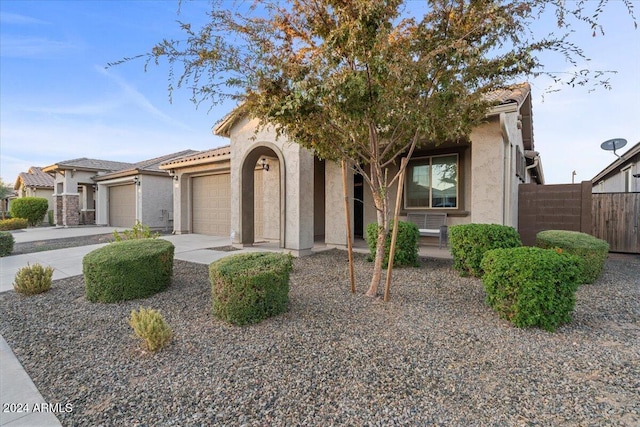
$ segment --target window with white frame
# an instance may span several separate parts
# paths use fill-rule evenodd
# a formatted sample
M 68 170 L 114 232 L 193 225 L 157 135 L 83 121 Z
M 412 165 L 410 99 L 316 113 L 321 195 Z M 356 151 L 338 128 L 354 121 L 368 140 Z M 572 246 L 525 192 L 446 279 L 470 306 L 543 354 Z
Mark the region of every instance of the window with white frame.
M 407 169 L 405 192 L 405 208 L 458 208 L 458 154 L 451 154 L 437 156 L 423 157 L 411 161 Z

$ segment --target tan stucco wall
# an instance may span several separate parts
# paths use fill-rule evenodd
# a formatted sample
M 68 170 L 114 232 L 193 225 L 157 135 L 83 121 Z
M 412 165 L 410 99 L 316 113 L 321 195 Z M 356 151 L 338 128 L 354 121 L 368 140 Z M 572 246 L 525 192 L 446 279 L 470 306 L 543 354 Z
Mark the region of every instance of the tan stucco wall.
M 482 125 L 474 129 L 471 135 L 471 175 L 470 180 L 471 194 L 470 213 L 471 211 L 470 223 L 489 223 L 502 224 L 504 205 L 502 196 L 505 189 L 504 165 L 505 161 L 505 150 L 498 119 L 494 118 L 491 122 Z
M 516 111 L 492 117 L 488 122 L 474 129 L 471 135 L 471 184 L 470 223 L 492 223 L 512 226 L 517 228 L 518 208 L 518 188 L 520 181 L 516 174 L 516 146 L 523 152 L 522 134 L 518 128 L 518 115 Z
M 280 222 L 284 221 L 284 230 L 280 229 L 281 245 L 297 253 L 309 251 L 313 246 L 314 197 L 313 188 L 314 159 L 311 152 L 294 143 L 288 142 L 285 137 L 277 138 L 274 130 L 270 128 L 255 132 L 257 121 L 243 118 L 231 128 L 231 186 L 231 227 L 236 233 L 234 243 L 239 244 L 248 239 L 243 234 L 241 216 L 242 210 L 247 208 L 242 206 L 242 166 L 248 156 L 266 148 L 266 154 L 278 158 L 279 168 L 279 179 L 280 202 L 278 208 L 280 215 Z
M 48 210 L 52 210 L 54 205 L 53 202 L 53 190 L 49 189 L 33 188 L 21 186 L 18 191 L 18 198 L 23 197 L 32 197 L 43 198 L 47 199 L 48 203 Z
M 329 246 L 346 246 L 346 226 L 344 202 L 344 193 L 342 179 L 342 171 L 340 163 L 330 162 L 325 162 L 325 174 L 324 178 L 325 182 L 325 243 Z M 349 212 L 353 213 L 353 173 L 347 173 L 347 188 L 349 207 Z M 352 214 L 350 214 L 350 228 L 353 230 L 354 219 Z
M 152 228 L 163 229 L 169 229 L 169 218 L 173 216 L 173 193 L 172 195 L 173 181 L 170 176 L 141 175 L 138 194 L 140 210 L 137 210 L 137 217 L 143 224 Z

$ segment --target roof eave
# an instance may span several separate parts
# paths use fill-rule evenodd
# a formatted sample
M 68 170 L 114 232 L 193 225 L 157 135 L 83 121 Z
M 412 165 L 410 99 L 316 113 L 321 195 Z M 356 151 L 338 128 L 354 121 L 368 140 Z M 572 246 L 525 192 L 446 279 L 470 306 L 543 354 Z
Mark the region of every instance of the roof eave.
M 187 167 L 196 166 L 203 164 L 218 163 L 216 162 L 231 161 L 231 154 L 225 154 L 223 155 L 212 156 L 189 160 L 180 160 L 164 163 L 159 166 L 161 170 L 168 171 L 172 169 L 178 169 Z

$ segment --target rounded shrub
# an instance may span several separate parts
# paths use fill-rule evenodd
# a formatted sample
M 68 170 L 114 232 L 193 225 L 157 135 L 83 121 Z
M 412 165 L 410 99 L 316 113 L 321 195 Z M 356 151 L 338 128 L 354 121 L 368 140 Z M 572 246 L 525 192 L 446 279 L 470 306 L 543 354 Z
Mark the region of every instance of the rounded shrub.
M 595 282 L 601 273 L 609 251 L 609 244 L 605 241 L 588 234 L 579 232 L 562 230 L 547 230 L 539 232 L 536 236 L 536 246 L 543 248 L 558 248 L 565 252 L 578 256 L 584 260 L 578 280 L 579 284 L 587 284 Z
M 289 298 L 289 275 L 292 269 L 292 256 L 287 254 L 258 252 L 234 255 L 223 258 L 212 263 L 209 269 L 209 276 L 212 287 L 213 311 L 214 316 L 230 323 L 240 325 L 259 322 L 266 318 L 286 312 Z
M 534 326 L 553 331 L 559 326 L 570 321 L 575 302 L 575 292 L 577 288 L 581 262 L 579 258 L 553 250 L 534 247 L 517 247 L 487 251 L 481 264 L 485 273 L 482 279 L 486 295 L 486 303 L 502 317 L 518 327 Z
M 30 226 L 34 226 L 42 222 L 48 210 L 48 202 L 46 198 L 31 197 L 15 198 L 11 203 L 10 208 L 11 214 L 13 218 L 25 218 Z
M 393 263 L 393 267 L 412 266 L 419 266 L 419 230 L 417 226 L 410 222 L 398 221 L 398 231 Z M 371 223 L 367 225 L 366 234 L 366 239 L 370 252 L 367 258 L 368 261 L 372 261 L 375 257 L 379 227 L 377 223 Z M 393 222 L 385 242 L 385 254 L 383 262 L 383 268 L 387 268 L 389 262 L 389 258 L 392 234 L 393 226 Z
M 28 263 L 27 266 L 20 269 L 16 274 L 13 285 L 15 291 L 25 295 L 34 295 L 48 291 L 51 287 L 52 282 L 53 268 L 49 266 L 45 267 L 39 264 L 29 265 Z
M 166 322 L 160 312 L 156 310 L 141 307 L 138 311 L 132 310 L 129 320 L 129 324 L 133 329 L 135 334 L 142 339 L 147 350 L 154 352 L 160 349 L 169 343 L 173 336 L 172 330 Z
M 12 234 L 6 231 L 0 231 L 0 257 L 8 256 L 13 252 L 15 240 Z
M 477 277 L 482 277 L 483 271 L 481 265 L 482 260 L 486 252 L 493 249 L 521 247 L 522 243 L 518 232 L 512 227 L 494 224 L 474 224 L 453 225 L 449 229 L 449 239 L 450 249 L 454 262 L 453 266 L 455 270 L 459 272 L 461 276 L 471 275 Z
M 0 230 L 5 231 L 23 229 L 28 227 L 28 221 L 23 218 L 9 218 L 11 219 L 0 220 Z
M 174 245 L 169 241 L 161 239 L 141 239 L 139 240 L 129 240 L 112 243 L 88 253 L 83 259 L 83 270 L 85 285 L 85 295 L 88 300 L 94 302 L 98 301 L 108 303 L 143 298 L 165 290 L 171 282 L 173 271 Z

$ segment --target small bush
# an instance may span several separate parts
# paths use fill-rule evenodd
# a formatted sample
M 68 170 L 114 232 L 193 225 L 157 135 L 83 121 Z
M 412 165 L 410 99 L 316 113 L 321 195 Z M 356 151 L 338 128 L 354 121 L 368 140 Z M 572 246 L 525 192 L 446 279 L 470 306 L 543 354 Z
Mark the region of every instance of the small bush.
M 398 231 L 393 263 L 393 267 L 412 266 L 419 266 L 419 231 L 416 225 L 410 222 L 398 221 Z M 379 227 L 377 223 L 371 223 L 367 225 L 366 234 L 366 239 L 370 252 L 366 259 L 371 262 L 375 258 L 378 233 Z M 385 243 L 385 254 L 383 262 L 383 268 L 388 268 L 393 225 L 393 223 L 387 237 Z
M 12 218 L 23 218 L 27 220 L 29 225 L 33 226 L 37 225 L 43 221 L 44 217 L 48 210 L 48 202 L 46 198 L 28 197 L 14 199 L 11 203 L 10 207 Z
M 135 334 L 142 339 L 146 347 L 149 351 L 154 352 L 160 349 L 170 342 L 173 336 L 172 330 L 166 322 L 160 312 L 156 310 L 140 307 L 139 311 L 132 310 L 129 321 L 129 325 L 133 328 Z
M 3 257 L 9 255 L 13 252 L 15 240 L 12 234 L 8 232 L 4 231 L 0 231 L 0 257 Z
M 105 246 L 88 253 L 83 259 L 83 270 L 85 285 L 85 295 L 88 300 L 94 302 L 98 301 L 107 303 L 123 301 L 146 297 L 164 290 L 171 282 L 173 271 L 174 246 L 171 242 L 161 239 L 142 239 L 117 242 Z
M 464 224 L 449 227 L 449 236 L 450 250 L 454 260 L 454 269 L 458 271 L 461 276 L 471 275 L 477 277 L 482 277 L 483 271 L 481 267 L 481 263 L 484 255 L 488 250 L 503 248 L 510 248 L 523 246 L 518 232 L 512 227 L 494 224 Z
M 486 294 L 486 303 L 494 309 L 500 316 L 518 327 L 536 326 L 552 332 L 559 326 L 570 321 L 575 302 L 575 295 L 581 260 L 577 257 L 535 247 L 519 247 L 517 248 L 491 250 L 486 253 L 482 262 L 482 268 L 485 273 L 482 280 Z
M 13 230 L 24 229 L 28 227 L 28 221 L 23 218 L 9 218 L 11 219 L 0 220 L 0 231 L 6 231 Z
M 586 284 L 595 282 L 601 273 L 609 251 L 609 244 L 605 241 L 585 233 L 562 230 L 549 230 L 540 232 L 536 236 L 536 246 L 543 248 L 558 248 L 567 253 L 581 257 L 584 260 L 578 280 L 579 284 Z
M 209 270 L 210 281 L 212 285 L 213 307 L 213 314 L 218 318 L 233 324 L 240 325 L 259 322 L 266 318 L 285 312 L 288 304 L 289 282 L 289 274 L 292 269 L 292 256 L 283 254 L 259 252 L 235 255 L 223 258 L 212 263 Z
M 121 235 L 117 230 L 112 231 L 116 243 L 125 240 L 148 239 L 154 239 L 159 238 L 160 234 L 156 232 L 152 232 L 149 226 L 144 225 L 139 222 L 141 221 L 136 221 L 136 223 L 131 230 L 124 230 Z
M 53 267 L 47 266 L 46 268 L 39 264 L 35 264 L 31 267 L 28 263 L 27 266 L 20 269 L 16 274 L 13 285 L 15 291 L 25 295 L 32 295 L 42 293 L 47 291 L 51 288 L 53 271 Z

